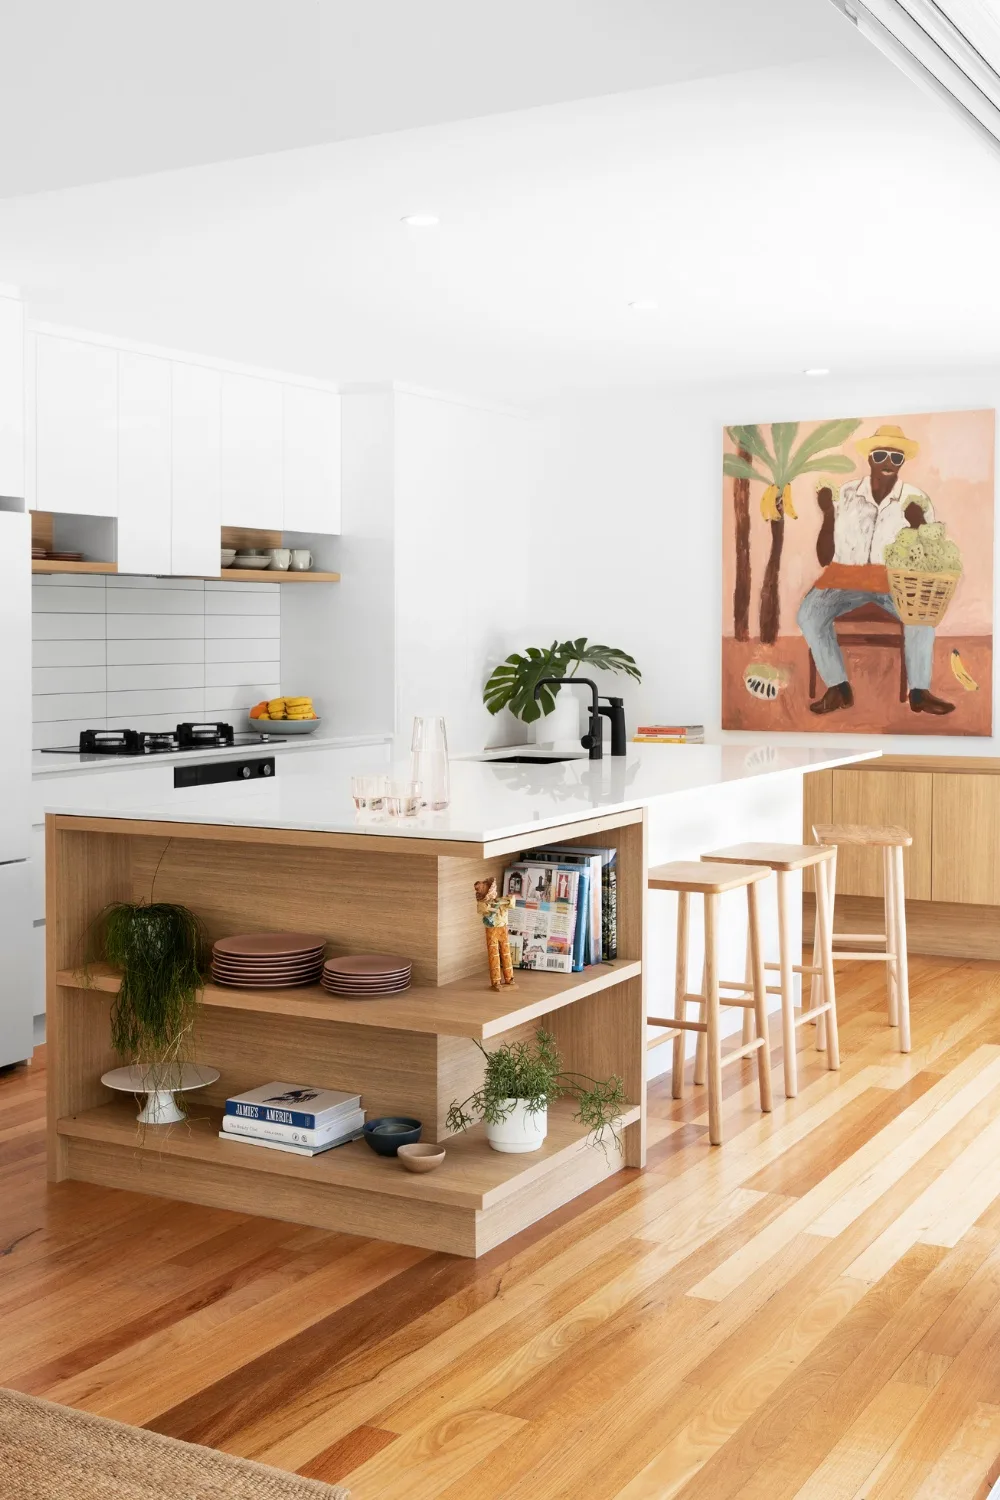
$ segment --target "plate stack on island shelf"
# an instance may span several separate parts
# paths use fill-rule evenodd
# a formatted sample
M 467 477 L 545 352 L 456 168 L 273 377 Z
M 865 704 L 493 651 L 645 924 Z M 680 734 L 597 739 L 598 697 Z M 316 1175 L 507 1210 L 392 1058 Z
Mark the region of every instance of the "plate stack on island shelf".
M 323 968 L 321 982 L 324 989 L 340 998 L 360 1000 L 399 993 L 409 988 L 412 976 L 412 965 L 408 959 L 391 955 L 358 954 L 328 959 Z
M 218 984 L 248 988 L 291 987 L 315 984 L 323 973 L 323 957 L 327 940 L 323 936 L 288 932 L 237 934 L 219 940 L 213 945 L 212 964 L 212 978 Z

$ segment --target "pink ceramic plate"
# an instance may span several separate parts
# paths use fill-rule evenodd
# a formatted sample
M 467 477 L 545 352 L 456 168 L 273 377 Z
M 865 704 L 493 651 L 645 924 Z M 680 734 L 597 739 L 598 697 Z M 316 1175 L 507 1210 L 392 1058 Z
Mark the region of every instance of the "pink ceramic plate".
M 244 958 L 287 958 L 323 951 L 327 941 L 323 936 L 291 932 L 255 933 L 230 936 L 219 940 L 214 944 L 214 952 L 222 956 Z

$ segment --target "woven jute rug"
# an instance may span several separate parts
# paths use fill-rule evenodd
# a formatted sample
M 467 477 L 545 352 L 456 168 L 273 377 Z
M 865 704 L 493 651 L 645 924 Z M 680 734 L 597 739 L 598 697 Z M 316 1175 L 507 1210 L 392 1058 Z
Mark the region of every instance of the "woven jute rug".
M 5 1500 L 349 1500 L 349 1491 L 278 1470 L 5 1389 L 0 1389 L 0 1495 Z

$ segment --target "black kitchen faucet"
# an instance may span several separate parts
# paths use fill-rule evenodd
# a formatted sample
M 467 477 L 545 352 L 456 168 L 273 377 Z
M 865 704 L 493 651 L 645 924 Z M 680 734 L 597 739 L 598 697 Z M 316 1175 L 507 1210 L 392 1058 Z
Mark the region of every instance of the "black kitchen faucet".
M 611 725 L 611 756 L 626 756 L 626 730 L 622 697 L 606 697 L 606 706 L 601 705 L 596 683 L 591 679 L 578 677 L 558 678 L 540 678 L 534 689 L 534 696 L 537 700 L 541 688 L 547 685 L 589 686 L 592 700 L 589 710 L 589 725 L 587 734 L 581 738 L 581 746 L 587 749 L 590 760 L 601 759 L 603 754 L 602 716 L 607 716 Z

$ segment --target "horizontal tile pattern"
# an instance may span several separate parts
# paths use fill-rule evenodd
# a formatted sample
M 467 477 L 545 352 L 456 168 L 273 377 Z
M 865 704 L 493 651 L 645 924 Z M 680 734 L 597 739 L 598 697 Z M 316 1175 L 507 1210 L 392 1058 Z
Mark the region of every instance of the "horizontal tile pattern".
M 33 580 L 33 741 L 36 748 L 76 743 L 82 728 L 169 729 L 181 720 L 229 718 L 241 729 L 240 710 L 280 692 L 280 587 L 276 584 L 233 584 L 200 580 L 78 575 L 41 575 Z

